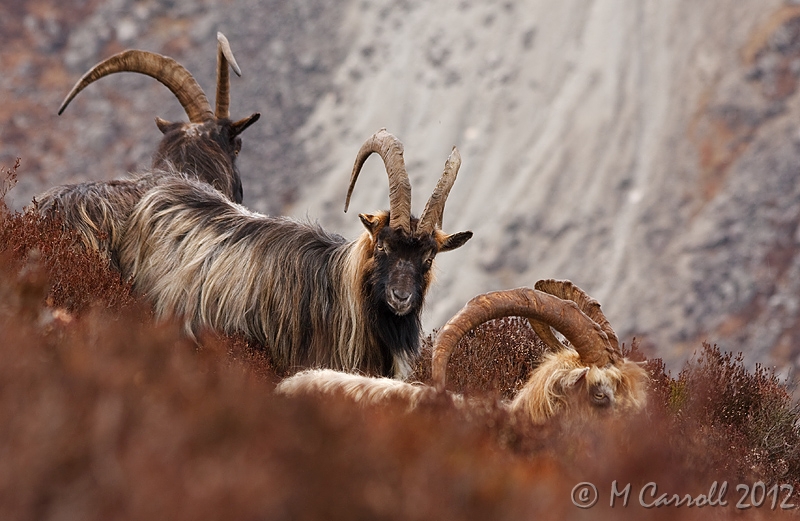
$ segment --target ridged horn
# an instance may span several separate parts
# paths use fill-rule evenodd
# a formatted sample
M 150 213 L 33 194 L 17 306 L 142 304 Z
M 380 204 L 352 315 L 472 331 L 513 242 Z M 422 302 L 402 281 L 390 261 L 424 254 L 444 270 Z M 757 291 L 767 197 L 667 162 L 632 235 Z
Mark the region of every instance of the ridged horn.
M 220 31 L 217 34 L 218 45 L 217 60 L 217 74 L 216 99 L 215 115 L 217 119 L 229 118 L 230 96 L 230 78 L 228 66 L 239 76 L 241 76 L 241 70 L 237 63 L 230 47 L 229 41 Z
M 542 322 L 562 333 L 578 352 L 585 363 L 603 366 L 615 359 L 616 355 L 607 336 L 601 327 L 580 310 L 576 303 L 529 287 L 486 293 L 473 298 L 441 328 L 434 341 L 432 364 L 432 377 L 435 388 L 439 391 L 445 390 L 447 364 L 452 351 L 458 343 L 470 330 L 487 321 L 508 316 L 517 316 Z
M 59 116 L 76 95 L 90 84 L 105 76 L 119 72 L 138 72 L 152 77 L 167 87 L 178 98 L 191 123 L 201 123 L 214 117 L 210 104 L 204 92 L 192 75 L 181 65 L 173 59 L 165 56 L 147 51 L 137 50 L 128 50 L 117 54 L 97 64 L 85 74 L 75 85 L 65 99 L 58 111 Z
M 403 157 L 403 145 L 397 138 L 382 128 L 366 141 L 359 150 L 352 172 L 344 209 L 345 213 L 349 206 L 350 198 L 359 174 L 367 158 L 373 153 L 378 153 L 383 160 L 389 179 L 390 227 L 394 229 L 400 229 L 410 235 L 411 201 L 411 189 Z
M 419 223 L 417 229 L 417 234 L 432 233 L 436 228 L 441 229 L 443 220 L 443 214 L 446 201 L 450 191 L 456 179 L 461 163 L 461 157 L 456 147 L 454 146 L 447 160 L 442 174 L 419 219 Z
M 581 310 L 591 319 L 600 326 L 606 334 L 613 349 L 621 355 L 618 337 L 611 325 L 601 310 L 601 304 L 595 299 L 590 296 L 580 288 L 568 280 L 545 279 L 537 282 L 534 286 L 535 289 L 555 296 L 562 299 L 575 302 Z

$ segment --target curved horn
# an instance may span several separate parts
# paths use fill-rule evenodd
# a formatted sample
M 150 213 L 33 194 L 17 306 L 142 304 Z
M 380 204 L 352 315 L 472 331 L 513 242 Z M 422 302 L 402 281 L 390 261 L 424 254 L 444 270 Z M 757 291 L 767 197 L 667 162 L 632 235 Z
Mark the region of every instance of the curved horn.
M 97 64 L 80 79 L 67 96 L 59 109 L 58 114 L 62 114 L 66 107 L 79 92 L 95 81 L 107 75 L 119 72 L 138 72 L 152 77 L 167 87 L 178 99 L 192 123 L 201 123 L 213 117 L 209 101 L 201 88 L 192 75 L 181 65 L 171 58 L 147 51 L 137 50 L 129 50 L 117 54 Z
M 446 200 L 455 181 L 461 164 L 461 157 L 456 147 L 454 146 L 450 155 L 447 160 L 442 174 L 419 219 L 419 223 L 417 229 L 417 234 L 431 233 L 437 228 L 441 229 L 442 225 L 444 208 Z
M 217 35 L 218 42 L 217 63 L 216 111 L 215 109 L 215 115 L 217 119 L 229 118 L 230 96 L 230 83 L 228 66 L 230 66 L 237 75 L 241 77 L 241 70 L 237 64 L 227 39 L 220 31 Z
M 373 153 L 378 153 L 383 160 L 389 177 L 390 227 L 394 229 L 401 229 L 410 235 L 411 201 L 411 189 L 403 157 L 403 144 L 383 127 L 364 143 L 358 153 L 352 172 L 344 209 L 345 213 L 349 206 L 350 198 L 356 181 L 366 159 Z
M 575 302 L 581 310 L 591 319 L 600 326 L 607 336 L 612 347 L 616 352 L 621 354 L 618 337 L 607 319 L 601 309 L 601 304 L 569 280 L 544 279 L 537 282 L 534 286 L 535 289 L 555 296 L 562 299 Z
M 489 320 L 510 316 L 518 316 L 546 323 L 564 335 L 578 352 L 585 363 L 602 366 L 615 359 L 615 353 L 606 335 L 599 326 L 580 310 L 576 303 L 530 288 L 517 288 L 517 289 L 487 293 L 473 298 L 455 315 L 444 326 L 437 335 L 433 347 L 432 378 L 437 391 L 445 390 L 446 367 L 451 353 L 463 336 L 472 329 Z

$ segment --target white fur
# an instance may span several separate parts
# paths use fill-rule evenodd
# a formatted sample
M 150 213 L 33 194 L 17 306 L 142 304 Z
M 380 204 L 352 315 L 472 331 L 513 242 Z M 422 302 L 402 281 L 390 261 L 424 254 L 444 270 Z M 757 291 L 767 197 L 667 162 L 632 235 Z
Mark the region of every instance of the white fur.
M 622 414 L 643 408 L 646 402 L 646 372 L 635 363 L 624 359 L 617 365 L 602 368 L 583 365 L 577 352 L 569 347 L 558 352 L 546 355 L 543 361 L 531 374 L 524 386 L 511 401 L 502 403 L 511 413 L 526 416 L 535 423 L 542 423 L 551 417 L 561 414 L 591 415 L 595 412 L 588 395 L 589 385 L 600 386 L 609 396 L 610 406 L 603 410 L 616 414 Z M 389 378 L 375 378 L 327 369 L 313 369 L 301 372 L 285 379 L 277 386 L 276 393 L 289 396 L 310 395 L 344 396 L 362 405 L 373 405 L 393 401 L 407 403 L 409 411 L 415 408 L 425 399 L 436 395 L 435 388 L 419 383 L 411 383 Z M 448 393 L 458 407 L 470 403 L 460 395 Z

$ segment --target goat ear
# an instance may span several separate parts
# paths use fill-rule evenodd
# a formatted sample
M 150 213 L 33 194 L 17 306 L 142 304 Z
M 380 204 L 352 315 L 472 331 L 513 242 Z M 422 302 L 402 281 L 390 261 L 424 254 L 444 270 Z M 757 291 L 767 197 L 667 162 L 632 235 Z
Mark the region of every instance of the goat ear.
M 174 128 L 175 124 L 165 120 L 157 116 L 155 119 L 157 126 L 163 135 L 167 133 Z
M 379 215 L 367 214 L 361 213 L 359 217 L 362 223 L 373 238 L 376 237 L 378 232 L 384 227 L 386 223 L 386 219 Z
M 260 113 L 256 112 L 249 116 L 233 123 L 231 127 L 232 129 L 231 133 L 233 137 L 237 136 L 258 120 L 260 117 Z
M 439 244 L 439 252 L 444 252 L 456 249 L 464 245 L 473 236 L 473 232 L 469 231 L 465 231 L 449 235 L 445 235 L 438 240 Z
M 584 380 L 590 368 L 588 367 L 585 367 L 571 371 L 569 381 L 572 386 L 579 384 L 583 380 Z

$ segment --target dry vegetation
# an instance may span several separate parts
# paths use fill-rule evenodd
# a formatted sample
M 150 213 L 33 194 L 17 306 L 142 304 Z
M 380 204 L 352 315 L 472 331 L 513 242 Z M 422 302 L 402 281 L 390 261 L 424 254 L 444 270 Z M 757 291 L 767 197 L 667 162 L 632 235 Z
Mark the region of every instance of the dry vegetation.
M 525 322 L 510 318 L 484 325 L 466 337 L 453 356 L 448 380 L 453 388 L 474 396 L 486 395 L 485 406 L 458 412 L 443 397 L 410 414 L 393 405 L 360 409 L 340 400 L 282 400 L 271 395 L 276 377 L 259 349 L 240 340 L 206 335 L 200 348 L 186 341 L 175 324 L 154 325 L 148 312 L 102 258 L 74 247 L 74 237 L 52 221 L 0 208 L 0 519 L 483 519 L 663 517 L 671 519 L 734 515 L 738 483 L 791 484 L 800 489 L 798 411 L 785 387 L 766 369 L 747 370 L 740 359 L 709 345 L 674 378 L 657 359 L 647 362 L 652 376 L 651 404 L 645 413 L 618 421 L 608 419 L 597 424 L 557 421 L 538 427 L 508 416 L 495 402 L 514 393 L 543 347 Z M 726 507 L 665 507 L 646 510 L 638 505 L 638 492 L 646 482 L 656 481 L 659 492 L 699 495 L 723 479 L 729 482 Z M 586 480 L 597 484 L 601 501 L 590 511 L 579 510 L 569 499 L 573 485 Z M 633 485 L 628 507 L 608 508 L 612 483 Z M 761 515 L 790 515 L 771 507 L 771 495 L 761 508 L 747 511 Z M 16 167 L 2 171 L 2 196 L 13 183 Z M 426 357 L 422 357 L 416 372 L 423 381 L 430 372 Z

